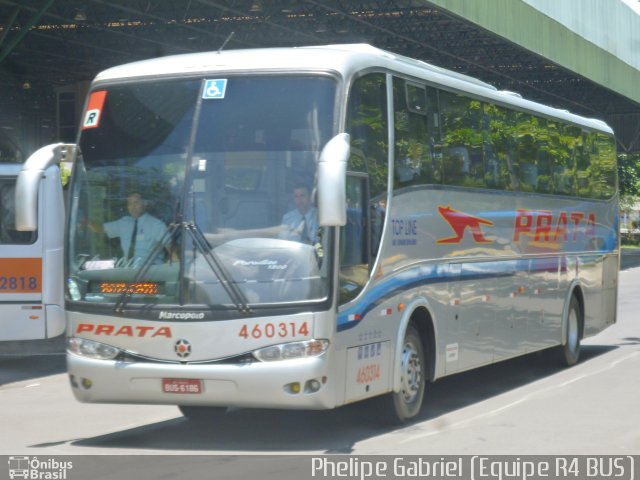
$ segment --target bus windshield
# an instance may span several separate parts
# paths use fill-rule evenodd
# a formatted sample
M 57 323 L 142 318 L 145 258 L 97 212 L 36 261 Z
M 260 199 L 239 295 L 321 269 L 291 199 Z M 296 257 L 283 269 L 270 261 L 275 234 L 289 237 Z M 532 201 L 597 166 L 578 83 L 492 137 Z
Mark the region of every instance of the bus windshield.
M 180 305 L 206 309 L 259 308 L 263 306 L 325 301 L 328 297 L 330 262 L 323 261 L 330 248 L 329 235 L 319 226 L 314 200 L 315 168 L 320 149 L 334 135 L 336 80 L 328 76 L 289 76 L 271 75 L 129 83 L 99 88 L 91 92 L 79 142 L 80 152 L 73 177 L 71 218 L 69 222 L 68 293 L 70 300 L 115 305 L 126 299 L 126 305 Z

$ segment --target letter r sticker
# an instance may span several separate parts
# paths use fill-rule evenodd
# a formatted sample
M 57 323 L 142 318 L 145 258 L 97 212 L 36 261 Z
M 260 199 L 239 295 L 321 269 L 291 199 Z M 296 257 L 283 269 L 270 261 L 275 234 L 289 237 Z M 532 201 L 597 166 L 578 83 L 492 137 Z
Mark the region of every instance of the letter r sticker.
M 82 128 L 83 130 L 93 128 L 97 128 L 99 125 L 101 114 L 107 94 L 106 90 L 92 92 L 90 96 L 85 114 Z

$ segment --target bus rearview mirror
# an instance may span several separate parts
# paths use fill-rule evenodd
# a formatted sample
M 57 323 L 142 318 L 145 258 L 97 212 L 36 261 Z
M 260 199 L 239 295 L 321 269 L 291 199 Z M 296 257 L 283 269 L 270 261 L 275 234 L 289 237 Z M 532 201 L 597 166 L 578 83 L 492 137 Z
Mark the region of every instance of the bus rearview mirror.
M 15 203 L 16 207 L 15 218 L 16 229 L 19 231 L 35 231 L 37 228 L 37 214 L 38 192 L 40 181 L 46 169 L 51 166 L 59 164 L 62 161 L 74 161 L 76 146 L 72 144 L 65 144 L 59 143 L 45 146 L 39 149 L 30 156 L 25 162 L 21 171 L 18 176 L 15 191 Z
M 350 153 L 350 135 L 346 133 L 341 133 L 332 138 L 322 149 L 318 162 L 318 186 L 317 197 L 320 226 L 344 226 L 346 222 L 346 177 L 347 163 Z

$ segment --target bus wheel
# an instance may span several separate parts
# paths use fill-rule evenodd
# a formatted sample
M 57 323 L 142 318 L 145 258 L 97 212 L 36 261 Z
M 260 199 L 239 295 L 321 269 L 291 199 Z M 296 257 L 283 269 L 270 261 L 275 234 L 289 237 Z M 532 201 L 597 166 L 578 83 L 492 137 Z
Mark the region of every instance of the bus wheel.
M 401 375 L 400 384 L 400 390 L 386 395 L 386 414 L 391 423 L 397 424 L 402 423 L 418 415 L 421 409 L 424 395 L 427 371 L 423 345 L 419 333 L 411 323 L 407 328 L 402 348 L 400 371 Z
M 562 363 L 568 366 L 576 364 L 579 358 L 581 346 L 580 341 L 580 336 L 582 320 L 582 315 L 579 302 L 575 296 L 572 296 L 570 303 L 565 329 L 566 335 L 566 344 L 559 346 L 559 355 Z
M 213 421 L 223 416 L 227 412 L 227 407 L 217 407 L 195 406 L 178 406 L 179 410 L 187 420 L 194 421 L 200 421 L 204 422 Z

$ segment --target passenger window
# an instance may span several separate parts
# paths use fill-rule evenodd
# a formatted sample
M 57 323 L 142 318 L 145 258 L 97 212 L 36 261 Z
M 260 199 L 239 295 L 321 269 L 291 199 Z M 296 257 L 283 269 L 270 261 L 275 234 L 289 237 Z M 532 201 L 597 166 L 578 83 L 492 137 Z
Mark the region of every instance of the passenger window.
M 582 141 L 580 147 L 576 149 L 576 160 L 574 170 L 576 189 L 576 195 L 580 197 L 590 197 L 593 195 L 592 188 L 592 181 L 590 178 L 590 164 L 593 153 L 594 146 L 593 141 L 593 133 L 582 131 Z
M 514 190 L 517 185 L 517 180 L 514 174 L 514 156 L 513 147 L 514 143 L 512 134 L 513 128 L 511 112 L 500 106 L 483 103 L 483 135 L 485 163 L 485 185 L 490 188 L 509 190 Z
M 444 183 L 448 185 L 455 185 L 477 187 L 484 187 L 483 135 L 481 130 L 482 106 L 480 101 L 441 90 L 439 98 L 440 116 L 442 127 L 442 148 L 444 168 Z
M 16 245 L 25 245 L 35 243 L 37 236 L 37 231 L 31 232 L 25 232 L 16 230 L 15 219 L 15 179 L 0 180 L 0 244 L 7 245 L 13 244 Z
M 440 158 L 435 154 L 435 146 L 437 135 L 436 129 L 438 120 L 436 95 L 434 90 L 423 85 L 415 84 L 400 78 L 394 78 L 394 128 L 395 132 L 394 167 L 394 188 L 396 189 L 413 185 L 441 183 L 442 179 Z
M 547 157 L 549 166 L 549 179 L 550 186 L 547 193 L 552 193 L 558 195 L 574 195 L 573 167 L 577 150 L 581 147 L 581 140 L 580 129 L 573 127 L 566 127 L 562 128 L 557 122 L 550 120 L 546 122 L 546 131 L 545 140 L 541 147 Z
M 514 141 L 517 146 L 514 166 L 519 182 L 520 190 L 527 192 L 535 192 L 538 185 L 538 175 L 536 135 L 538 124 L 538 119 L 527 113 L 515 112 L 515 120 Z
M 595 137 L 596 149 L 595 156 L 592 160 L 592 165 L 597 166 L 597 177 L 599 181 L 595 190 L 596 198 L 600 198 L 607 199 L 612 197 L 617 190 L 617 186 L 616 182 L 617 176 L 617 167 L 616 146 L 614 140 L 610 136 L 596 132 Z

